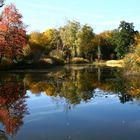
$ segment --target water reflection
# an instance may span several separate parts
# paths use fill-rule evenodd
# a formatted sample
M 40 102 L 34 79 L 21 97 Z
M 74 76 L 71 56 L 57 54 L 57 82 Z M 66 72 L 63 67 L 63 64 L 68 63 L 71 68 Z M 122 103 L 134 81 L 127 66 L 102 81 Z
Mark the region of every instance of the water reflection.
M 12 136 L 16 134 L 20 127 L 23 123 L 23 120 L 24 116 L 27 112 L 27 106 L 25 100 L 27 98 L 26 95 L 26 90 L 22 81 L 17 79 L 17 74 L 16 77 L 12 75 L 13 76 L 7 75 L 8 76 L 3 75 L 5 76 L 1 76 L 0 91 L 0 121 L 3 125 L 4 126 L 4 130 L 0 130 L 0 137 L 3 137 L 5 133 Z
M 58 96 L 66 99 L 69 104 L 74 104 L 72 105 L 80 104 L 82 101 L 87 102 L 94 96 L 94 90 L 98 88 L 110 94 L 117 94 L 119 98 L 121 103 L 123 103 L 134 100 L 133 99 L 133 98 L 137 98 L 137 100 L 140 96 L 140 86 L 139 77 L 131 77 L 126 76 L 123 74 L 123 70 L 118 69 L 102 68 L 95 68 L 91 66 L 87 68 L 84 67 L 83 69 L 78 67 L 64 69 L 60 71 L 56 71 L 45 74 L 41 74 L 37 76 L 35 75 L 37 74 L 26 74 L 24 79 L 26 87 L 29 90 L 34 94 L 40 94 L 44 91 L 47 96 L 52 96 L 56 97 Z
M 24 117 L 28 114 L 28 107 L 26 101 L 28 98 L 25 91 L 30 91 L 34 95 L 38 95 L 45 94 L 47 98 L 48 96 L 54 99 L 60 98 L 59 99 L 65 100 L 65 108 L 68 110 L 79 104 L 88 102 L 92 99 L 96 98 L 98 96 L 102 96 L 106 97 L 109 95 L 116 95 L 120 101 L 120 103 L 124 103 L 135 100 L 139 100 L 140 96 L 140 84 L 139 77 L 132 76 L 128 76 L 124 75 L 123 69 L 111 68 L 104 68 L 100 67 L 96 68 L 92 66 L 68 66 L 59 70 L 50 70 L 50 72 L 42 73 L 31 73 L 23 74 L 19 73 L 10 74 L 4 73 L 0 75 L 0 121 L 3 127 L 0 131 L 0 138 L 3 138 L 4 140 L 8 139 L 7 136 L 8 135 L 14 136 L 23 124 Z M 98 94 L 97 89 L 101 91 L 102 94 Z M 58 102 L 58 100 L 55 101 Z

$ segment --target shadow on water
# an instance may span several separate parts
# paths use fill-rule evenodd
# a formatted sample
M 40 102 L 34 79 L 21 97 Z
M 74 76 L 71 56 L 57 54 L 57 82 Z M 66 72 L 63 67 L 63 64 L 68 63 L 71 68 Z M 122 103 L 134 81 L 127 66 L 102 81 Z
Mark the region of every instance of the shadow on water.
M 0 120 L 1 124 L 0 139 L 7 140 L 9 136 L 15 136 L 24 123 L 24 117 L 29 115 L 28 107 L 31 107 L 27 103 L 28 99 L 32 98 L 27 95 L 27 90 L 31 94 L 37 97 L 44 95 L 47 97 L 53 98 L 53 101 L 57 104 L 63 100 L 64 104 L 63 103 L 64 108 L 63 109 L 67 111 L 71 109 L 80 104 L 89 102 L 95 98 L 100 97 L 104 97 L 106 98 L 111 95 L 115 95 L 119 100 L 123 104 L 128 102 L 139 101 L 140 95 L 140 82 L 139 77 L 127 77 L 123 75 L 123 70 L 118 68 L 114 68 L 100 67 L 96 68 L 92 66 L 68 66 L 63 68 L 56 71 L 50 71 L 46 73 L 26 73 L 22 74 L 18 73 L 4 73 L 0 75 Z M 102 91 L 104 92 L 99 92 L 100 94 L 96 91 Z

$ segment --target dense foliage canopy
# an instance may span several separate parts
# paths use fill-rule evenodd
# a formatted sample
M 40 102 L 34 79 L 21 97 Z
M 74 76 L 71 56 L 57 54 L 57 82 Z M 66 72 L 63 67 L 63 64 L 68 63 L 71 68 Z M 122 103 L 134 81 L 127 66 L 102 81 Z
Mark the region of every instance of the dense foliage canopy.
M 133 23 L 130 23 L 125 21 L 121 21 L 119 27 L 113 30 L 109 31 L 105 31 L 99 34 L 95 34 L 93 29 L 90 25 L 86 24 L 82 25 L 76 21 L 67 21 L 65 25 L 57 29 L 53 28 L 47 30 L 43 32 L 34 31 L 29 34 L 26 34 L 26 28 L 22 20 L 22 16 L 20 12 L 16 8 L 14 4 L 10 4 L 5 6 L 0 16 L 0 63 L 3 63 L 3 61 L 7 61 L 11 63 L 15 63 L 24 62 L 29 64 L 36 63 L 41 61 L 45 61 L 45 63 L 53 63 L 51 59 L 59 59 L 67 63 L 72 62 L 76 63 L 76 61 L 81 63 L 82 62 L 91 62 L 97 59 L 99 60 L 118 59 L 123 58 L 130 53 L 134 52 L 135 49 L 138 44 L 136 37 L 139 35 L 138 31 L 135 31 Z M 0 1 L 0 6 L 3 6 L 4 0 Z M 138 53 L 138 48 L 137 51 Z

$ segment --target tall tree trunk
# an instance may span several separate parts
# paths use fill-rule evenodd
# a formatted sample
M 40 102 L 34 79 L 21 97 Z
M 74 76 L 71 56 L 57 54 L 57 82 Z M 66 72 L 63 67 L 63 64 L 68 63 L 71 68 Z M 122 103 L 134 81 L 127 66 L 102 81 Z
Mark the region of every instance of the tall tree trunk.
M 101 49 L 100 44 L 100 40 L 99 38 L 98 47 L 98 61 L 101 60 Z

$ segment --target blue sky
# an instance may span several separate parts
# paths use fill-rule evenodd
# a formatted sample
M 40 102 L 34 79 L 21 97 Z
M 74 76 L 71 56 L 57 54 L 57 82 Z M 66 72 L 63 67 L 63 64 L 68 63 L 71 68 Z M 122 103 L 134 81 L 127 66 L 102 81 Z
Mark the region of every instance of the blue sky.
M 66 22 L 66 20 L 76 20 L 80 22 L 83 24 L 87 23 L 93 27 L 94 28 L 94 32 L 99 33 L 105 30 L 109 30 L 114 29 L 118 27 L 120 21 L 123 20 L 130 22 L 134 22 L 134 24 L 137 30 L 140 30 L 140 0 L 6 0 L 6 4 L 10 3 L 10 2 L 14 3 L 19 10 L 22 14 L 24 18 L 23 19 L 26 24 L 28 26 L 27 30 L 30 32 L 31 31 L 43 31 L 47 29 L 48 28 L 57 28 L 64 25 Z

